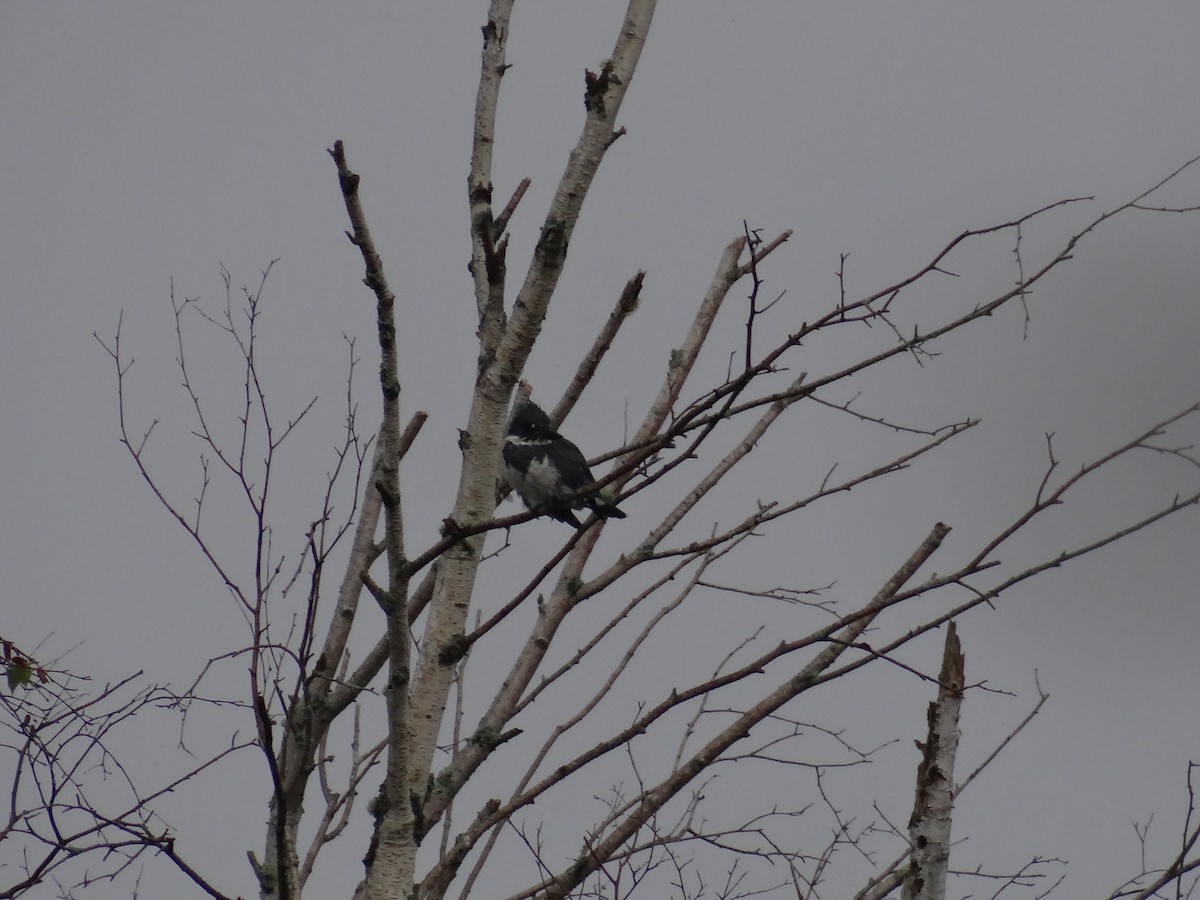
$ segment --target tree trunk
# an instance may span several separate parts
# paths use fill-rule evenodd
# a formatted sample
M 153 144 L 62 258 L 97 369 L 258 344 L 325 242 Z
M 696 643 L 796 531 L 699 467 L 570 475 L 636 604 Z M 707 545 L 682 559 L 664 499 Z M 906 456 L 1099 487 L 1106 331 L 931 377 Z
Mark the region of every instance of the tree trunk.
M 915 804 L 909 827 L 912 848 L 910 864 L 903 885 L 902 900 L 944 900 L 951 834 L 951 815 L 954 796 L 953 771 L 959 736 L 958 723 L 964 683 L 964 660 L 954 622 L 949 622 L 947 632 L 937 700 L 928 708 L 928 734 L 918 772 Z

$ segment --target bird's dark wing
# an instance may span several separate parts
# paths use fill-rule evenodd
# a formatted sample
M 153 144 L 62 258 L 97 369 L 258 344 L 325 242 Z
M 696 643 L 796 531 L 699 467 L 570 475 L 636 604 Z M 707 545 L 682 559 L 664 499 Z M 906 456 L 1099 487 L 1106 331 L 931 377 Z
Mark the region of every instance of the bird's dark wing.
M 581 451 L 570 441 L 558 435 L 553 435 L 556 439 L 554 446 L 556 458 L 560 466 L 563 487 L 569 492 L 574 492 L 597 481 Z M 625 513 L 598 493 L 577 500 L 574 506 L 579 507 L 585 505 L 602 518 L 625 518 Z
M 566 492 L 574 492 L 595 481 L 585 458 L 576 445 L 569 440 L 553 432 L 549 437 L 549 450 L 548 455 L 558 470 L 561 478 L 561 483 Z

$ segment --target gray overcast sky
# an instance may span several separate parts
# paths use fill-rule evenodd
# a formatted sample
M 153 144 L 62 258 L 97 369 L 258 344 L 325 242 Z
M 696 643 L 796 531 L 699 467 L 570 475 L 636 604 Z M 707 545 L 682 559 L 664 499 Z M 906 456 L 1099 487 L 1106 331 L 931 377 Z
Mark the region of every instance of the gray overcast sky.
M 155 449 L 165 480 L 185 498 L 195 489 L 197 452 L 182 414 L 168 293 L 222 303 L 221 263 L 240 286 L 278 257 L 267 291 L 264 355 L 281 411 L 322 396 L 292 477 L 321 477 L 339 418 L 347 332 L 369 349 L 374 319 L 326 148 L 343 138 L 389 273 L 403 300 L 405 404 L 433 413 L 410 471 L 416 541 L 432 535 L 456 484 L 454 440 L 469 398 L 474 320 L 469 277 L 465 185 L 483 3 L 6 3 L 0 11 L 0 289 L 3 604 L 0 635 L 57 652 L 84 641 L 68 662 L 102 680 L 142 667 L 152 680 L 182 680 L 241 632 L 224 592 L 141 483 L 116 438 L 113 371 L 91 332 L 110 336 L 124 310 L 124 339 L 137 362 L 131 400 L 140 426 L 163 418 Z M 596 453 L 644 410 L 667 353 L 743 218 L 766 232 L 796 231 L 768 268 L 769 289 L 788 291 L 774 327 L 788 329 L 836 299 L 839 254 L 848 252 L 847 290 L 864 295 L 913 271 L 963 228 L 995 224 L 1064 197 L 1097 197 L 1030 230 L 1030 248 L 1048 247 L 1101 210 L 1125 201 L 1200 151 L 1200 5 L 1193 2 L 704 2 L 663 0 L 622 119 L 628 131 L 608 155 L 575 237 L 572 256 L 529 375 L 549 403 L 627 277 L 641 267 L 650 273 L 636 329 L 568 425 Z M 776 582 L 869 590 L 939 517 L 969 541 L 1029 500 L 1042 473 L 1045 431 L 1071 466 L 1198 398 L 1200 221 L 1134 213 L 1081 247 L 1076 260 L 1032 297 L 1029 339 L 1015 310 L 982 324 L 923 370 L 908 363 L 862 386 L 869 409 L 890 409 L 927 424 L 981 414 L 985 425 L 945 455 L 787 548 L 768 542 L 750 560 Z M 998 869 L 1035 853 L 1071 859 L 1066 897 L 1107 892 L 1139 862 L 1130 822 L 1150 817 L 1164 840 L 1182 814 L 1185 762 L 1200 757 L 1199 520 L 1190 514 L 1042 582 L 963 624 L 969 674 L 1022 697 L 986 699 L 966 711 L 964 746 L 978 758 L 1028 707 L 1034 668 L 1053 697 L 1041 718 L 966 801 L 956 828 Z M 496 195 L 534 179 L 515 226 L 509 268 L 520 271 L 581 120 L 582 73 L 610 50 L 624 4 L 521 1 L 515 15 L 498 137 Z M 1167 496 L 1188 472 L 1124 467 L 1109 497 L 1093 497 L 1062 533 Z M 802 430 L 755 455 L 759 496 L 813 458 L 817 479 L 839 452 Z M 210 854 L 237 867 L 237 890 L 251 890 L 241 853 L 259 845 L 263 805 L 217 809 Z M 862 737 L 912 737 L 928 692 L 897 684 L 915 718 L 889 719 L 890 685 L 864 704 Z M 359 382 L 364 407 L 373 404 L 374 354 L 367 348 Z M 821 565 L 879 551 L 862 575 Z M 903 805 L 912 788 L 903 782 L 872 786 Z M 1197 203 L 1200 178 L 1163 199 Z M 737 315 L 727 319 L 725 347 L 738 347 Z M 913 657 L 924 666 L 939 653 L 935 639 Z M 1012 252 L 993 244 L 997 273 Z M 310 498 L 294 497 L 297 528 Z

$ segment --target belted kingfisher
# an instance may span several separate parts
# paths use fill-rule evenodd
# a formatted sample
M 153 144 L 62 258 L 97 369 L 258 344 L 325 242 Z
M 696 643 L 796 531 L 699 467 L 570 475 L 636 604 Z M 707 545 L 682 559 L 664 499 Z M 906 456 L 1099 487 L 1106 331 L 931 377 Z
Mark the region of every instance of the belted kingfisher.
M 531 386 L 522 380 L 518 386 L 503 448 L 505 479 L 530 509 L 542 509 L 554 519 L 582 528 L 582 524 L 570 509 L 588 507 L 600 518 L 625 518 L 625 514 L 598 492 L 575 498 L 568 507 L 565 499 L 595 481 L 583 454 L 575 445 L 554 430 L 546 413 L 530 400 Z

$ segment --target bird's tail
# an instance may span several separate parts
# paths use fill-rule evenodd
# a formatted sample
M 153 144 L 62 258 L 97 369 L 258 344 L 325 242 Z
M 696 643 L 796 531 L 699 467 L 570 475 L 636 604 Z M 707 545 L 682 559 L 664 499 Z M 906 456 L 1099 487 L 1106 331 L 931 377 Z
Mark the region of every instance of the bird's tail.
M 613 518 L 622 519 L 626 518 L 626 514 L 622 511 L 614 504 L 606 501 L 599 497 L 589 498 L 588 505 L 595 514 L 602 518 Z

